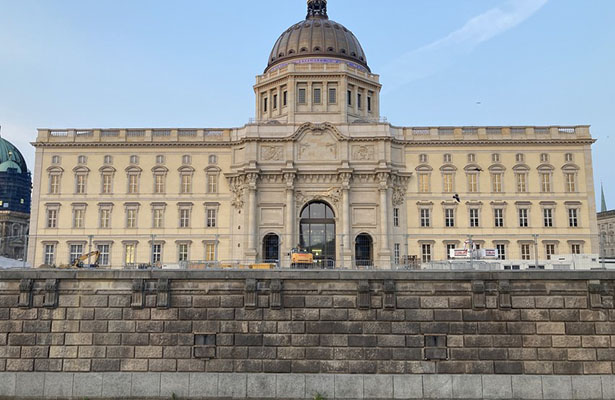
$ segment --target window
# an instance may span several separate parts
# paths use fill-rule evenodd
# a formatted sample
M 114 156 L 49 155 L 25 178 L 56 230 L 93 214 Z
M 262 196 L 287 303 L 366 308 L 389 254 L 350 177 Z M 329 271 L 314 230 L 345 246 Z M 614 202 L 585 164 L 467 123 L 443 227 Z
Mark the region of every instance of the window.
M 164 213 L 165 209 L 162 207 L 157 207 L 153 209 L 152 219 L 153 217 L 153 228 L 163 228 L 164 226 Z
M 372 98 L 373 97 L 369 96 L 367 98 L 367 104 L 368 112 L 371 112 L 372 110 Z
M 520 163 L 525 162 L 525 155 L 520 153 L 518 154 L 516 154 L 515 158 L 517 163 Z
M 443 189 L 444 193 L 453 193 L 454 191 L 454 177 L 453 173 L 444 173 L 443 176 Z
M 215 155 L 209 155 L 208 161 L 210 165 L 214 165 L 217 164 L 217 156 Z
M 99 251 L 99 258 L 98 263 L 102 266 L 109 266 L 110 264 L 110 245 L 108 244 L 98 244 L 97 247 L 97 251 Z
M 428 163 L 428 155 L 426 154 L 420 154 L 419 157 L 419 162 L 422 163 Z
M 44 248 L 44 264 L 50 266 L 55 265 L 55 253 L 56 245 L 54 244 L 46 244 Z
M 109 165 L 113 164 L 113 157 L 110 155 L 105 155 L 104 158 L 104 164 Z
M 188 261 L 189 253 L 189 244 L 185 243 L 182 243 L 178 244 L 178 261 L 181 262 Z
M 208 208 L 210 209 L 207 209 L 206 224 L 207 228 L 215 228 L 217 225 L 217 210 L 212 208 Z
M 216 247 L 215 243 L 206 243 L 205 248 L 205 261 L 216 261 Z
M 130 158 L 130 164 L 137 165 L 139 164 L 139 157 L 136 155 L 131 155 Z
M 444 154 L 443 159 L 444 163 L 451 163 L 452 161 L 452 155 L 450 154 Z
M 519 218 L 519 227 L 528 227 L 529 225 L 529 210 L 525 208 L 522 208 L 518 210 Z
M 501 193 L 502 191 L 502 173 L 492 173 L 492 191 L 495 193 Z
M 75 180 L 76 178 L 76 183 L 75 194 L 86 194 L 87 176 L 87 175 L 81 173 L 76 175 Z
M 165 186 L 166 176 L 163 174 L 159 174 L 159 173 L 154 175 L 154 193 L 157 194 L 164 194 L 165 192 Z
M 111 209 L 109 208 L 101 208 L 99 211 L 99 227 L 102 229 L 107 229 L 111 227 Z
M 574 158 L 572 153 L 566 153 L 565 156 L 565 161 L 568 162 L 573 162 Z
M 184 208 L 183 208 L 179 210 L 179 218 L 180 216 L 179 227 L 182 228 L 189 228 L 190 226 L 190 213 L 191 215 L 190 209 Z
M 432 253 L 431 244 L 422 244 L 421 247 L 422 253 L 421 251 L 422 258 L 422 262 L 430 262 L 432 259 Z
M 214 194 L 212 193 L 217 193 L 218 189 L 218 177 L 217 173 L 209 172 L 207 174 L 207 193 Z
M 283 106 L 286 107 L 287 105 L 288 96 L 288 92 L 286 91 L 284 91 L 283 94 Z
M 151 247 L 151 261 L 154 263 L 160 263 L 162 259 L 162 244 L 158 243 L 154 243 Z
M 126 228 L 128 228 L 132 229 L 137 228 L 137 209 L 133 208 L 130 208 L 126 210 Z
M 448 227 L 454 227 L 455 225 L 455 210 L 452 208 L 449 208 L 445 209 L 445 226 Z
M 83 165 L 87 164 L 87 157 L 83 155 L 79 155 L 81 156 L 78 156 L 78 164 L 82 164 Z
M 52 174 L 50 175 L 50 179 L 49 194 L 60 194 L 60 181 L 61 175 L 57 174 Z
M 504 227 L 504 209 L 500 208 L 495 208 L 494 211 L 494 223 L 495 227 Z
M 362 95 L 363 94 L 359 93 L 357 95 L 357 108 L 362 108 Z
M 480 225 L 480 220 L 479 209 L 473 208 L 472 207 L 469 211 L 470 219 L 470 227 L 479 227 Z
M 420 209 L 420 226 L 423 227 L 429 227 L 431 226 L 430 213 L 430 209 L 428 209 L 422 208 L 424 209 Z
M 543 163 L 549 162 L 549 154 L 545 153 L 542 153 L 540 156 L 540 161 Z
M 125 256 L 124 261 L 125 261 L 125 265 L 128 265 L 135 264 L 136 256 L 136 244 L 125 244 L 124 249 Z
M 579 244 L 571 244 L 571 254 L 575 254 L 576 255 L 581 254 L 581 245 Z
M 521 259 L 524 260 L 529 260 L 531 259 L 530 252 L 530 245 L 528 244 L 521 244 L 520 248 L 521 250 Z
M 578 217 L 578 209 L 570 208 L 572 209 L 568 209 L 569 227 L 577 227 L 579 226 Z
M 506 245 L 504 244 L 496 244 L 496 248 L 498 252 L 498 259 L 501 260 L 505 260 L 506 258 Z
M 348 106 L 352 106 L 352 92 L 353 91 L 349 90 L 347 92 L 347 102 Z
M 157 155 L 156 158 L 156 164 L 162 165 L 163 163 L 164 165 L 165 159 L 164 155 Z
M 278 96 L 279 95 L 275 94 L 273 96 L 273 109 L 277 109 L 278 105 Z
M 421 193 L 428 193 L 430 190 L 430 175 L 426 173 L 419 173 L 418 175 L 419 191 Z
M 184 194 L 188 194 L 192 192 L 192 175 L 188 173 L 182 173 L 181 176 L 181 180 L 180 193 Z
M 547 260 L 551 260 L 553 255 L 555 255 L 555 244 L 546 244 L 545 247 L 545 252 Z
M 60 156 L 54 155 L 51 159 L 51 163 L 54 164 L 59 165 L 61 162 Z
M 329 88 L 328 95 L 328 100 L 329 104 L 333 104 L 337 103 L 337 95 L 336 88 Z
M 576 173 L 565 173 L 566 191 L 570 193 L 576 192 L 577 191 L 576 178 Z
M 83 255 L 83 245 L 81 244 L 71 244 L 69 248 L 70 249 L 69 262 L 71 264 L 73 264 L 79 257 Z
M 304 88 L 300 88 L 298 91 L 298 103 L 301 104 L 306 104 L 306 89 Z
M 58 209 L 48 209 L 47 212 L 47 228 L 57 228 Z
M 477 193 L 478 191 L 478 174 L 474 173 L 469 173 L 471 174 L 467 174 L 468 182 L 468 191 L 471 193 Z
M 552 191 L 551 178 L 551 173 L 547 172 L 542 172 L 544 173 L 540 173 L 541 185 L 541 191 L 544 193 L 548 193 Z
M 446 247 L 446 253 L 447 259 L 452 259 L 452 253 L 453 255 L 455 248 L 456 250 L 456 245 L 454 244 L 447 244 Z
M 113 177 L 112 173 L 103 173 L 102 176 L 102 191 L 101 189 L 102 194 L 112 194 L 112 185 Z
M 320 104 L 321 102 L 321 89 L 319 88 L 314 88 L 313 91 L 313 102 L 316 104 Z
M 268 100 L 269 99 L 265 97 L 263 100 L 263 111 L 266 112 L 267 112 Z
M 128 174 L 128 193 L 131 194 L 137 194 L 139 191 L 139 174 L 134 172 Z
M 492 162 L 495 163 L 499 163 L 501 159 L 500 154 L 496 153 L 492 154 Z
M 467 155 L 468 163 L 472 163 L 476 162 L 476 155 L 472 153 L 471 153 Z
M 543 219 L 544 227 L 553 227 L 553 209 L 551 208 L 546 208 L 544 209 L 543 210 Z
M 395 227 L 399 227 L 400 225 L 400 217 L 399 212 L 400 214 L 400 209 L 398 208 L 393 208 L 393 226 Z
M 398 265 L 400 262 L 400 245 L 399 243 L 395 243 L 394 246 L 394 263 Z
M 182 164 L 185 165 L 191 165 L 191 160 L 192 160 L 190 155 L 183 155 L 182 158 Z
M 517 192 L 522 193 L 528 192 L 527 191 L 527 173 L 523 172 L 521 173 L 515 173 L 516 184 L 517 188 Z

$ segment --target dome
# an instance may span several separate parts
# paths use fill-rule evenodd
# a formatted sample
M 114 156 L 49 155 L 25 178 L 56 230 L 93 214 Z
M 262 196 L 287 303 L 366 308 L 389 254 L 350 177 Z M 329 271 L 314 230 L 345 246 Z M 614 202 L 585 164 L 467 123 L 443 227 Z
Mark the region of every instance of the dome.
M 346 60 L 359 69 L 364 69 L 371 72 L 368 66 L 365 54 L 358 40 L 353 33 L 342 25 L 328 18 L 326 7 L 326 0 L 308 0 L 308 14 L 306 19 L 295 24 L 286 30 L 278 39 L 272 49 L 265 73 L 280 64 L 302 58 L 319 57 Z
M 27 166 L 23 157 L 19 150 L 10 142 L 0 137 L 0 166 L 2 166 L 2 171 L 5 171 L 9 168 L 14 168 L 16 165 L 21 173 L 27 172 Z

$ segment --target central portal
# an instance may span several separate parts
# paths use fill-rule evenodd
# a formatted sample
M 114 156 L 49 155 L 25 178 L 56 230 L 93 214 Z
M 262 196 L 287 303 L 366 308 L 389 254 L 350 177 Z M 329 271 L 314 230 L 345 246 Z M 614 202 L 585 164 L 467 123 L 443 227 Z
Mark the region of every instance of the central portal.
M 318 201 L 307 204 L 303 209 L 301 213 L 300 228 L 300 247 L 305 249 L 313 254 L 315 266 L 319 268 L 334 268 L 336 257 L 336 237 L 335 216 L 331 207 L 326 203 Z

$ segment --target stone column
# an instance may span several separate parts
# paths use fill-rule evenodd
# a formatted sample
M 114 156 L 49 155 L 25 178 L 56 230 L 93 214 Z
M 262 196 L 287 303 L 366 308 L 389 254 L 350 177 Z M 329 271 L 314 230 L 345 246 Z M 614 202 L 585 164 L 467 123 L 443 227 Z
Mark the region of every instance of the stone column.
M 256 198 L 257 188 L 258 173 L 252 172 L 246 175 L 248 194 L 248 228 L 247 232 L 248 238 L 248 247 L 246 255 L 249 259 L 245 261 L 255 262 L 257 253 L 256 244 L 256 238 L 258 237 L 257 222 L 257 202 Z
M 290 267 L 290 259 L 287 255 L 293 247 L 297 244 L 294 237 L 295 227 L 295 210 L 294 187 L 294 182 L 296 175 L 293 171 L 284 173 L 284 178 L 286 185 L 286 219 L 284 237 L 282 241 L 283 245 L 281 248 L 280 261 L 280 265 L 284 267 Z
M 350 182 L 352 175 L 350 172 L 342 172 L 339 177 L 342 183 L 341 190 L 342 188 L 342 222 L 343 220 L 342 229 L 342 238 L 343 251 L 342 249 L 343 266 L 348 268 L 352 266 L 352 256 L 353 250 L 351 246 L 351 223 L 350 200 Z
M 391 253 L 389 245 L 389 206 L 388 208 L 389 200 L 389 180 L 390 174 L 387 172 L 379 172 L 377 176 L 379 181 L 380 203 L 380 223 L 381 227 L 380 231 L 381 235 L 380 240 L 380 268 L 390 268 L 391 264 Z

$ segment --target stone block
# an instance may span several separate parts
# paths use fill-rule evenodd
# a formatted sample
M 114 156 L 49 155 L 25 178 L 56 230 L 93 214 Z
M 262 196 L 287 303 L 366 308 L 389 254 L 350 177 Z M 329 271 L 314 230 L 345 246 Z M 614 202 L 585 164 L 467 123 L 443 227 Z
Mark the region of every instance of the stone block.
M 121 308 L 130 307 L 131 303 L 131 296 L 129 295 L 123 295 L 113 294 L 115 295 L 109 297 L 108 302 L 109 307 L 117 307 Z
M 197 295 L 192 298 L 194 308 L 216 308 L 220 306 L 220 296 L 203 296 Z
M 260 399 L 275 396 L 276 390 L 276 375 L 266 374 L 247 374 L 247 397 L 250 398 Z
M 162 309 L 157 309 L 153 308 L 155 309 L 151 309 L 151 319 L 154 320 L 177 320 L 178 318 L 178 309 L 176 308 Z
M 263 371 L 262 360 L 234 360 L 234 372 L 249 373 L 262 373 Z
M 336 399 L 359 399 L 364 398 L 363 387 L 363 375 L 348 375 L 340 374 L 334 376 L 334 381 L 335 387 L 334 391 Z
M 93 345 L 93 337 L 92 333 L 67 333 L 65 336 L 65 345 Z
M 377 311 L 376 309 L 376 319 L 380 321 L 404 321 L 405 319 L 405 314 L 406 314 L 404 310 L 382 310 L 378 309 Z M 321 313 L 322 315 L 322 310 Z
M 58 372 L 62 371 L 62 359 L 34 359 L 34 370 L 38 372 Z
M 437 309 L 439 310 L 434 310 L 434 319 L 437 321 L 462 321 L 462 310 L 441 310 Z
M 230 398 L 247 398 L 247 374 L 232 374 L 222 373 L 218 375 L 218 397 L 223 398 L 225 397 Z
M 122 313 L 124 321 L 125 320 L 149 320 L 151 317 L 151 310 L 149 309 L 142 309 L 124 308 Z
M 590 400 L 603 399 L 602 386 L 602 381 L 600 376 L 571 376 L 572 388 L 572 394 L 574 399 Z
M 536 308 L 551 309 L 564 308 L 564 298 L 561 296 L 555 296 L 549 295 L 551 296 L 536 296 L 535 298 Z
M 329 308 L 333 307 L 333 296 L 305 296 L 305 308 Z
M 566 322 L 566 335 L 591 335 L 595 334 L 595 328 L 594 324 L 586 323 L 587 322 L 580 323 Z
M 233 320 L 234 318 L 234 309 L 226 309 L 221 308 L 217 309 L 208 309 L 207 316 L 208 320 Z
M 353 347 L 374 347 L 378 345 L 378 336 L 367 336 L 369 335 L 362 336 L 352 335 L 348 337 L 348 346 Z
M 45 373 L 44 396 L 47 398 L 68 398 L 72 397 L 73 385 L 73 373 Z
M 111 333 L 128 333 L 135 332 L 135 321 L 109 321 L 108 324 L 108 331 Z
M 305 375 L 305 398 L 313 399 L 316 395 L 320 395 L 326 399 L 335 399 L 335 388 L 334 375 Z
M 320 373 L 320 365 L 318 361 L 310 360 L 293 360 L 291 363 L 291 370 L 293 374 Z M 322 358 L 315 358 L 315 360 L 319 360 Z
M 132 384 L 132 374 L 128 373 L 107 373 L 103 375 L 102 394 L 103 398 L 125 398 L 130 396 Z
M 513 388 L 512 383 L 511 376 L 483 375 L 482 380 L 483 396 L 487 399 L 509 399 L 513 398 Z M 541 383 L 540 379 L 538 380 L 539 388 Z M 515 397 L 518 398 L 524 398 L 522 397 Z
M 116 372 L 120 371 L 120 359 L 110 359 L 106 358 L 104 359 L 93 359 L 91 362 L 91 371 L 96 372 Z
M 126 372 L 148 372 L 148 359 L 125 359 L 121 360 L 120 367 L 121 371 Z
M 282 321 L 277 323 L 277 333 L 281 333 L 302 334 L 305 333 L 305 322 L 301 321 Z M 326 310 L 321 310 L 321 320 L 322 318 L 322 313 Z M 331 310 L 334 311 L 346 311 L 344 310 Z
M 407 322 L 426 321 L 433 321 L 434 317 L 434 310 L 425 310 L 409 309 L 405 311 L 405 319 Z
M 122 318 L 122 309 L 116 308 L 96 308 L 95 311 L 95 319 L 98 320 L 121 320 Z
M 177 368 L 177 361 L 174 359 L 149 359 L 148 365 L 149 371 L 154 372 L 175 372 Z
M 23 334 L 17 333 L 9 333 L 8 338 L 8 344 L 12 346 L 31 346 L 36 344 L 36 334 L 32 333 Z
M 268 373 L 291 373 L 291 361 L 281 360 L 263 360 L 263 372 Z
M 524 361 L 523 366 L 524 374 L 529 375 L 548 375 L 553 374 L 553 363 L 548 361 Z
M 550 321 L 550 315 L 549 310 L 537 309 L 521 309 L 520 312 L 520 316 L 522 321 Z
M 143 333 L 159 333 L 163 332 L 164 328 L 164 321 L 136 321 L 136 332 Z
M 108 325 L 107 321 L 97 320 L 86 320 L 80 322 L 80 332 L 85 333 L 106 333 Z
M 91 359 L 64 359 L 63 366 L 63 371 L 68 372 L 89 372 L 91 368 Z
M 522 338 L 523 347 L 540 347 L 545 348 L 551 346 L 551 336 L 541 335 L 542 336 L 532 335 L 524 335 Z
M 333 299 L 333 307 L 336 308 L 356 308 L 356 296 L 334 296 Z
M 420 304 L 421 308 L 440 308 L 444 309 L 449 307 L 449 301 L 448 297 L 440 296 L 430 296 L 426 297 L 420 297 Z
M 591 361 L 596 360 L 596 349 L 568 349 L 568 359 L 571 361 Z
M 94 319 L 94 309 L 82 308 L 67 308 L 66 311 L 66 320 L 90 320 Z
M 554 373 L 557 375 L 578 375 L 583 374 L 583 362 L 577 362 L 565 361 L 563 362 L 554 362 Z
M 291 314 L 292 320 L 299 321 L 312 321 L 319 320 L 320 316 L 320 313 L 318 309 L 308 309 L 302 308 L 300 309 L 293 309 Z
M 538 360 L 557 361 L 564 361 L 568 359 L 567 349 L 561 348 L 547 348 L 545 349 L 537 349 L 537 358 Z M 530 349 L 525 349 L 528 350 Z
M 93 345 L 121 345 L 121 333 L 93 333 Z
M 132 377 L 131 396 L 141 398 L 149 398 L 158 397 L 160 394 L 161 373 L 149 373 L 132 373 Z
M 523 374 L 523 363 L 515 361 L 494 361 L 494 372 L 497 374 Z
M 6 362 L 6 371 L 19 372 L 29 372 L 34 370 L 34 359 L 7 359 Z
M 80 307 L 108 307 L 108 295 L 82 295 L 81 300 Z
M 452 377 L 452 390 L 453 398 L 458 399 L 478 399 L 483 398 L 482 391 L 482 383 L 480 375 L 456 375 Z
M 170 398 L 174 395 L 178 398 L 184 398 L 189 396 L 190 392 L 190 373 L 161 373 L 160 396 L 166 398 Z
M 232 372 L 234 367 L 234 360 L 220 360 L 212 359 L 206 361 L 205 366 L 207 372 Z
M 611 374 L 613 370 L 611 362 L 583 362 L 583 373 L 587 375 Z
M 11 308 L 10 311 L 10 320 L 36 320 L 38 317 L 38 308 L 23 309 L 25 308 Z
M 570 376 L 543 376 L 542 381 L 543 399 L 554 399 L 558 400 L 565 399 L 572 399 L 572 385 Z
M 582 347 L 587 348 L 606 348 L 610 347 L 611 340 L 609 336 L 582 336 Z
M 189 397 L 194 398 L 214 398 L 218 396 L 218 373 L 191 373 L 190 376 Z
M 436 373 L 436 363 L 432 361 L 407 361 L 406 364 L 406 369 L 407 373 L 412 374 L 432 374 Z
M 9 381 L 7 386 L 7 390 L 11 390 L 10 388 L 11 384 L 14 388 L 14 394 L 16 397 L 31 398 L 40 398 L 44 396 L 45 373 L 33 372 L 19 372 L 13 375 L 15 380 L 11 382 L 12 375 L 8 374 L 1 374 L 0 377 L 8 376 Z M 0 389 L 3 385 L 0 382 Z
M 49 350 L 49 358 L 77 358 L 78 354 L 78 346 L 51 346 Z
M 565 324 L 562 322 L 536 322 L 536 333 L 540 335 L 565 335 Z
M 47 320 L 38 320 L 30 321 L 32 320 L 27 320 L 23 322 L 23 333 L 44 333 L 51 332 L 51 321 Z
M 394 375 L 393 378 L 393 387 L 394 391 L 393 396 L 394 399 L 423 399 L 423 385 L 422 376 L 418 375 Z
M 540 376 L 512 376 L 512 394 L 514 398 L 525 399 L 542 399 L 542 380 Z
M 140 346 L 145 346 L 149 344 L 149 337 L 147 334 L 139 333 L 121 333 L 121 345 Z
M 224 324 L 235 323 L 239 325 L 231 325 L 232 329 L 230 332 L 237 333 L 277 333 L 277 323 L 274 321 L 251 321 L 247 322 L 237 321 L 222 321 L 221 324 L 221 331 L 225 331 L 227 329 Z
M 363 382 L 364 398 L 371 399 L 393 399 L 393 375 L 368 375 L 363 377 Z
M 425 399 L 448 399 L 452 398 L 452 375 L 423 375 L 423 394 Z
M 103 374 L 99 373 L 89 373 L 85 374 L 79 373 L 75 373 L 73 380 L 73 396 L 80 398 L 97 398 L 102 396 L 103 378 Z
M 603 399 L 615 399 L 615 378 L 614 374 L 609 376 L 601 376 L 602 390 Z
M 185 359 L 177 359 L 177 372 L 205 372 L 205 360 Z
M 15 396 L 16 382 L 16 373 L 12 372 L 0 372 L 0 397 L 11 397 Z
M 220 306 L 218 307 L 227 308 L 240 308 L 244 306 L 244 297 L 241 295 L 224 295 L 226 296 L 221 296 L 220 301 Z

